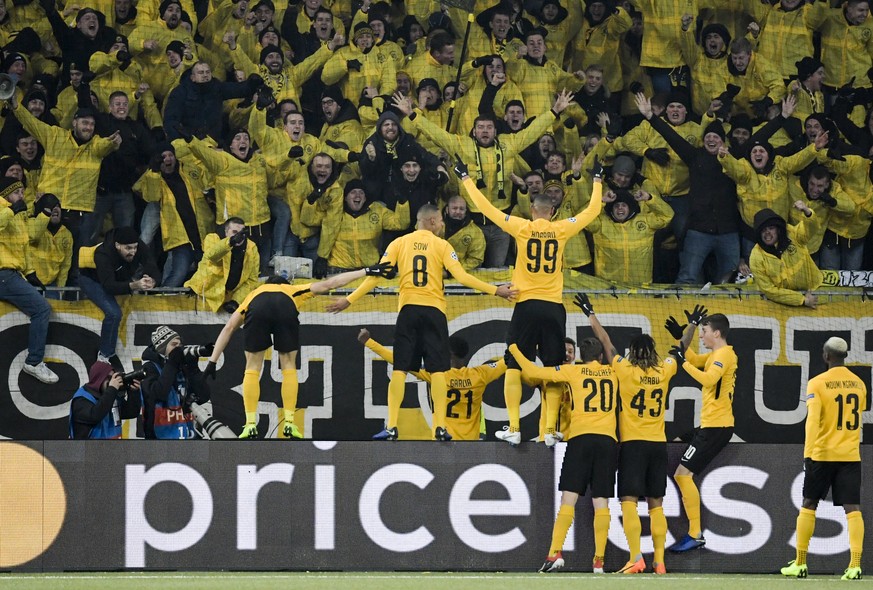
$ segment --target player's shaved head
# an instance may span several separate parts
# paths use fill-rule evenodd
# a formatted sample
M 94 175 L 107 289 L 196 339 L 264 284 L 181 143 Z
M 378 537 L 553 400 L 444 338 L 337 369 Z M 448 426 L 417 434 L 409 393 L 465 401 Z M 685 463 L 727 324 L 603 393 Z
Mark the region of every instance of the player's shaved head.
M 435 216 L 440 216 L 440 211 L 436 206 L 429 203 L 426 203 L 419 208 L 417 215 L 417 221 L 420 222 L 426 220 Z
M 539 218 L 551 218 L 554 206 L 551 198 L 544 194 L 534 195 L 532 199 L 531 208 L 534 217 Z
M 831 337 L 824 343 L 823 350 L 824 354 L 832 360 L 843 360 L 847 357 L 848 351 L 848 347 L 847 343 L 843 338 L 837 337 Z

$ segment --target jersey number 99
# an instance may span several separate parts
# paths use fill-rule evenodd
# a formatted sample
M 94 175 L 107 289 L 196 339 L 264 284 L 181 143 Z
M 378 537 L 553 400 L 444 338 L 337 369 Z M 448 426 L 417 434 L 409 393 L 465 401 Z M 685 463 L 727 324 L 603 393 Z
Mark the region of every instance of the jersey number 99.
M 528 271 L 534 273 L 542 271 L 548 274 L 554 273 L 557 269 L 558 241 L 551 239 L 543 241 L 533 238 L 528 240 L 527 247 L 527 256 L 529 261 L 527 265 Z

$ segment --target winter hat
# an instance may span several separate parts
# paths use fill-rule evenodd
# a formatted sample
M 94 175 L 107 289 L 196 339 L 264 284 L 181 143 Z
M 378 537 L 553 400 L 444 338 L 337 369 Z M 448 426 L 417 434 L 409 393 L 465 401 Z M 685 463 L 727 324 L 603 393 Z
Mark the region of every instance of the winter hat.
M 115 243 L 124 245 L 137 244 L 139 240 L 139 235 L 133 227 L 127 226 L 115 228 L 113 236 Z
M 159 8 L 158 15 L 162 17 L 167 9 L 170 5 L 175 4 L 179 6 L 180 10 L 183 10 L 180 0 L 164 0 L 160 3 Z
M 89 368 L 87 387 L 94 391 L 99 391 L 104 381 L 109 378 L 114 369 L 112 365 L 106 362 L 98 361 Z
M 615 160 L 612 167 L 613 172 L 629 176 L 633 176 L 637 171 L 636 164 L 631 157 L 624 155 L 620 155 Z
M 362 180 L 356 178 L 350 180 L 346 184 L 344 188 L 343 193 L 344 197 L 349 195 L 352 190 L 359 189 L 366 193 L 365 187 Z
M 185 47 L 184 43 L 178 40 L 174 40 L 168 44 L 166 48 L 166 52 L 173 52 L 179 55 L 181 60 L 184 56 Z
M 701 34 L 701 40 L 704 41 L 709 34 L 714 33 L 721 37 L 726 47 L 729 46 L 732 38 L 725 26 L 719 23 L 713 23 L 703 27 Z
M 22 182 L 14 178 L 13 177 L 0 177 L 0 198 L 6 198 L 18 189 L 23 189 L 24 187 Z
M 342 103 L 345 99 L 339 86 L 337 85 L 332 85 L 324 88 L 322 92 L 321 99 L 328 98 L 334 99 L 333 100 L 338 103 Z
M 273 53 L 277 53 L 284 62 L 284 56 L 280 48 L 274 45 L 268 45 L 261 50 L 260 55 L 260 62 L 263 63 L 267 56 Z
M 274 3 L 270 0 L 258 0 L 250 9 L 253 13 L 258 7 L 264 6 L 268 8 L 275 13 L 275 7 Z
M 561 181 L 557 179 L 550 179 L 545 181 L 543 187 L 543 194 L 545 193 L 546 189 L 554 187 L 560 188 L 563 194 L 565 192 L 565 188 Z
M 98 16 L 98 21 L 100 15 L 95 9 L 86 7 L 79 10 L 75 18 L 75 23 L 76 21 L 77 25 L 81 18 L 88 14 L 94 14 Z M 177 2 L 178 4 L 178 0 L 174 0 Z
M 438 93 L 441 93 L 441 89 L 437 80 L 433 78 L 423 78 L 418 84 L 416 91 L 416 93 L 420 93 L 423 89 L 428 87 L 432 87 L 436 89 Z
M 714 133 L 720 137 L 724 141 L 726 136 L 724 129 L 720 121 L 716 120 L 711 122 L 704 130 L 703 136 L 705 137 L 707 133 Z
M 629 209 L 629 216 L 624 220 L 625 222 L 631 219 L 640 212 L 640 206 L 631 192 L 627 189 L 619 189 L 614 191 L 616 195 L 615 201 L 606 204 L 604 208 L 607 214 L 614 220 L 613 212 L 614 208 L 617 203 L 624 203 L 628 205 Z
M 151 337 L 152 346 L 159 354 L 164 355 L 168 344 L 175 338 L 179 338 L 179 334 L 166 325 L 161 325 L 152 332 Z
M 731 117 L 731 132 L 737 129 L 745 129 L 751 133 L 753 129 L 752 121 L 748 115 L 740 113 Z
M 18 53 L 11 53 L 2 60 L 2 65 L 0 65 L 3 72 L 7 72 L 12 65 L 17 62 L 26 62 L 25 58 L 22 54 Z
M 802 83 L 806 80 L 820 68 L 824 66 L 822 62 L 812 57 L 807 56 L 796 62 L 795 63 L 798 73 L 798 78 Z
M 269 25 L 262 30 L 258 35 L 258 40 L 263 46 L 263 38 L 266 34 L 271 32 L 276 34 L 281 40 L 281 36 L 279 31 L 272 25 Z
M 25 96 L 23 102 L 26 106 L 32 99 L 41 100 L 44 104 L 48 105 L 48 100 L 45 92 L 39 89 L 31 89 Z
M 355 25 L 353 35 L 353 41 L 357 41 L 357 40 L 361 35 L 368 34 L 375 38 L 375 35 L 372 29 L 368 23 L 360 22 Z
M 672 103 L 678 103 L 683 105 L 687 109 L 685 110 L 690 110 L 689 98 L 687 93 L 679 89 L 673 89 L 669 94 L 664 104 L 669 105 Z

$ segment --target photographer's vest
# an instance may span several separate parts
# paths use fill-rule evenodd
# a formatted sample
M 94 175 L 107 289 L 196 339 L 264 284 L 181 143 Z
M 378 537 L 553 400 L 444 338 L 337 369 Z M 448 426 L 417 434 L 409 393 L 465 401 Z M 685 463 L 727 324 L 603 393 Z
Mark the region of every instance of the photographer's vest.
M 176 375 L 167 397 L 167 401 L 155 401 L 152 418 L 154 434 L 157 439 L 186 439 L 193 438 L 194 434 L 192 413 L 184 411 L 182 403 L 187 384 L 184 376 L 180 370 Z M 164 368 L 152 361 L 148 361 L 157 371 L 160 376 Z
M 100 422 L 93 427 L 89 433 L 89 439 L 120 439 L 122 435 L 122 425 L 117 406 L 117 401 L 115 401 L 110 412 L 109 411 Z M 70 440 L 75 438 L 74 430 L 73 403 L 76 398 L 84 398 L 94 405 L 98 405 L 98 400 L 89 392 L 84 387 L 80 387 L 75 393 L 71 401 L 70 412 Z

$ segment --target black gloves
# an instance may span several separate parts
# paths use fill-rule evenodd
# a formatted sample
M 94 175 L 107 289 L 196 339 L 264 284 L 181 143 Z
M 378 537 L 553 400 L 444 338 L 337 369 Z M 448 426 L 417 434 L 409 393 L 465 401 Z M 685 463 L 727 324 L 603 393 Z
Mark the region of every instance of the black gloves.
M 174 126 L 175 130 L 179 135 L 186 143 L 190 143 L 194 139 L 194 135 L 186 128 L 180 123 L 176 123 Z
M 239 307 L 239 303 L 231 299 L 222 306 L 222 310 L 232 315 Z
M 130 62 L 131 58 L 131 54 L 126 50 L 119 50 L 116 54 L 117 60 L 122 63 L 126 62 Z
M 595 313 L 593 306 L 590 301 L 587 295 L 583 293 L 578 293 L 574 299 L 574 304 L 581 309 L 586 316 L 587 317 Z
M 846 159 L 842 154 L 840 149 L 836 147 L 831 147 L 827 150 L 826 154 L 829 159 L 839 161 L 845 161 Z
M 300 158 L 304 156 L 304 150 L 302 146 L 296 145 L 298 146 L 293 146 L 289 149 L 288 153 L 288 157 L 293 159 Z
M 347 60 L 346 64 L 348 70 L 360 71 L 362 67 L 362 63 L 356 59 L 351 60 Z
M 622 131 L 622 119 L 618 114 L 614 113 L 609 116 L 609 122 L 606 128 L 606 135 L 608 139 L 613 140 L 621 135 Z
M 149 163 L 149 169 L 154 172 L 160 172 L 161 166 L 163 162 L 163 153 L 156 153 L 151 156 Z
M 377 264 L 364 269 L 366 276 L 378 276 L 389 279 L 393 279 L 397 273 L 397 267 L 389 262 L 381 262 Z
M 494 56 L 490 55 L 486 55 L 488 56 L 484 56 L 477 58 L 473 59 L 472 64 L 474 68 L 482 67 L 490 65 L 494 60 Z
M 315 262 L 313 269 L 313 277 L 318 279 L 322 279 L 326 277 L 328 268 L 328 260 L 322 257 L 318 257 Z
M 563 123 L 563 126 L 568 129 L 573 129 L 576 125 L 576 123 L 574 119 L 568 117 Z
M 318 199 L 319 199 L 322 194 L 322 192 L 316 189 L 311 192 L 307 197 L 307 201 L 310 205 L 314 205 Z
M 849 82 L 842 86 L 837 89 L 837 96 L 845 99 L 851 101 L 855 93 L 854 84 L 855 79 L 854 75 Z
M 181 346 L 177 346 L 167 355 L 168 363 L 171 363 L 177 367 L 182 365 L 185 357 L 183 348 Z
M 355 163 L 359 161 L 360 159 L 360 152 L 349 151 L 347 156 L 349 164 L 350 163 Z
M 243 246 L 246 242 L 247 238 L 247 231 L 243 230 L 234 235 L 229 238 L 229 242 L 232 247 L 239 247 Z
M 15 215 L 27 211 L 27 205 L 23 198 L 11 204 L 11 209 Z
M 44 290 L 45 286 L 38 277 L 35 272 L 31 272 L 33 273 L 28 274 L 25 278 L 29 284 L 36 288 L 40 290 Z
M 459 177 L 457 178 L 462 178 L 465 176 L 469 176 L 468 168 L 466 164 L 462 160 L 456 152 L 455 157 L 455 162 L 453 168 L 454 173 Z
M 259 90 L 264 84 L 264 79 L 260 75 L 256 74 L 252 74 L 248 76 L 246 81 L 249 89 L 249 93 L 252 94 Z
M 669 352 L 670 355 L 675 357 L 680 364 L 686 362 L 685 353 L 685 345 L 681 344 L 672 347 Z
M 665 321 L 665 327 L 674 339 L 681 340 L 683 336 L 685 328 L 687 327 L 687 324 L 681 326 L 676 319 L 672 315 Z
M 256 108 L 259 110 L 263 110 L 269 107 L 276 101 L 272 90 L 268 85 L 263 85 L 257 90 Z
M 772 99 L 770 97 L 766 97 L 757 101 L 751 101 L 750 105 L 751 105 L 754 113 L 756 117 L 760 119 L 764 119 L 770 106 L 774 104 Z
M 670 157 L 667 148 L 649 148 L 644 153 L 644 157 L 648 159 L 658 166 L 665 167 L 670 163 Z
M 819 200 L 829 207 L 835 207 L 837 204 L 837 200 L 829 194 L 825 193 L 820 196 L 818 200 Z
M 686 309 L 684 312 L 689 323 L 695 326 L 698 326 L 702 320 L 702 319 L 706 317 L 708 313 L 707 309 L 701 305 L 695 305 L 693 311 L 689 313 Z
M 210 378 L 214 380 L 216 376 L 216 363 L 212 361 L 208 361 L 207 365 L 203 372 L 204 378 Z
M 35 209 L 38 213 L 43 213 L 48 216 L 51 216 L 53 209 L 60 204 L 59 200 L 53 193 L 46 193 L 36 200 Z
M 633 81 L 629 86 L 629 90 L 631 94 L 637 94 L 643 92 L 644 88 L 642 84 L 638 81 Z
M 604 169 L 601 163 L 596 155 L 592 163 L 592 168 L 588 170 L 589 174 L 594 178 L 598 179 L 602 179 Z

